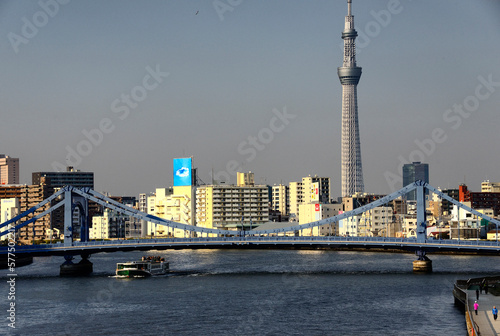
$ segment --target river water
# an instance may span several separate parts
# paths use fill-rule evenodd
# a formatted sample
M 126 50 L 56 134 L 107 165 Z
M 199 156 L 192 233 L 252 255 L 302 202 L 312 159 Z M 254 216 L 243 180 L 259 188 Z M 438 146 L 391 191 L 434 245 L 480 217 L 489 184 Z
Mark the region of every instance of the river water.
M 27 335 L 405 335 L 466 335 L 463 312 L 454 306 L 452 291 L 455 280 L 500 273 L 499 257 L 430 255 L 435 271 L 431 274 L 412 274 L 413 255 L 402 254 L 325 251 L 263 250 L 180 250 L 176 251 L 149 251 L 150 255 L 164 256 L 170 263 L 171 274 L 165 276 L 134 279 L 121 279 L 113 277 L 116 263 L 139 259 L 145 252 L 124 252 L 96 254 L 91 257 L 95 273 L 89 277 L 61 278 L 58 274 L 63 257 L 35 258 L 33 265 L 17 268 L 15 292 L 16 301 L 16 329 L 7 326 L 8 292 L 6 270 L 2 270 L 3 323 L 0 327 L 0 334 Z

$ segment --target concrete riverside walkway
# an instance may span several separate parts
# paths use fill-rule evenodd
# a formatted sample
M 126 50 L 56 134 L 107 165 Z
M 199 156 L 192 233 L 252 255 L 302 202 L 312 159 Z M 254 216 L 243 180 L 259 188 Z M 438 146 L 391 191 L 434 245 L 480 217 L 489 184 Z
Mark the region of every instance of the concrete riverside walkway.
M 478 311 L 478 315 L 475 315 L 473 306 L 476 298 L 476 290 L 468 290 L 467 293 L 468 300 L 468 304 L 470 308 L 470 316 L 479 327 L 480 336 L 495 336 L 500 335 L 500 317 L 495 321 L 492 314 L 492 309 L 495 305 L 499 310 L 500 306 L 500 296 L 495 296 L 491 294 L 481 294 L 479 296 L 478 305 L 479 303 Z

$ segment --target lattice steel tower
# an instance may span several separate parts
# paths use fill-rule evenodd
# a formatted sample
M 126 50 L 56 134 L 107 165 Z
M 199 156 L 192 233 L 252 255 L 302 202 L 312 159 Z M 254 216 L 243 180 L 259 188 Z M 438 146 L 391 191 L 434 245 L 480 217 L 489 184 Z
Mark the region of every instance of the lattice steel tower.
M 357 192 L 364 192 L 359 132 L 357 97 L 357 85 L 361 75 L 362 69 L 356 65 L 355 48 L 355 40 L 357 33 L 354 27 L 354 18 L 351 14 L 351 4 L 352 0 L 347 0 L 348 6 L 348 14 L 345 18 L 345 28 L 341 35 L 344 42 L 344 51 L 343 66 L 338 68 L 338 74 L 342 87 L 342 118 L 341 161 L 341 171 L 342 197 L 349 196 Z

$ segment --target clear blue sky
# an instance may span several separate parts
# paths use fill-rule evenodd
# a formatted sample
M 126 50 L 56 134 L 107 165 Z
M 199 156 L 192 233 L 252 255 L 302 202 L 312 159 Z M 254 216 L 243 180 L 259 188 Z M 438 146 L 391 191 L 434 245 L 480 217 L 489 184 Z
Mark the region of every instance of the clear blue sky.
M 4 1 L 0 3 L 1 82 L 1 153 L 20 158 L 21 183 L 31 183 L 31 171 L 52 171 L 55 164 L 74 163 L 78 169 L 95 172 L 96 189 L 116 195 L 135 195 L 172 184 L 172 158 L 192 155 L 202 181 L 211 182 L 211 170 L 220 177 L 238 165 L 242 171 L 253 171 L 257 182 L 270 184 L 295 181 L 310 174 L 332 177 L 334 197 L 340 195 L 340 143 L 341 87 L 335 70 L 342 64 L 341 38 L 347 7 L 345 0 L 203 1 L 62 1 L 56 8 L 54 0 L 36 1 Z M 364 69 L 358 89 L 362 155 L 366 192 L 387 193 L 402 185 L 393 182 L 404 160 L 421 159 L 430 164 L 431 185 L 444 188 L 456 187 L 465 181 L 471 190 L 479 190 L 482 180 L 500 181 L 500 122 L 500 5 L 498 1 L 484 0 L 397 1 L 354 0 L 353 12 L 358 33 L 358 65 Z M 76 151 L 81 160 L 67 154 Z

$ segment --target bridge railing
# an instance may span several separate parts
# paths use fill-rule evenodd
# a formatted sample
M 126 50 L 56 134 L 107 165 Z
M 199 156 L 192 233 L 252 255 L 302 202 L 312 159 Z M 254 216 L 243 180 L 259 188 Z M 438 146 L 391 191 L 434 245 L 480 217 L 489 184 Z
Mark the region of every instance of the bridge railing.
M 158 238 L 148 239 L 96 241 L 83 242 L 75 241 L 70 247 L 62 243 L 16 246 L 16 253 L 21 254 L 31 253 L 35 254 L 40 253 L 47 255 L 52 251 L 56 253 L 81 251 L 89 249 L 95 251 L 101 249 L 105 252 L 107 248 L 111 250 L 119 250 L 121 246 L 125 249 L 135 248 L 142 249 L 149 247 L 154 248 L 171 244 L 171 248 L 175 245 L 199 246 L 208 245 L 223 245 L 227 246 L 233 244 L 242 245 L 257 244 L 273 244 L 279 246 L 284 246 L 288 244 L 315 245 L 341 245 L 357 247 L 411 250 L 424 248 L 430 251 L 451 250 L 475 252 L 500 253 L 500 244 L 495 241 L 481 241 L 429 239 L 421 243 L 415 238 L 371 237 L 320 236 L 270 236 L 249 235 L 245 236 L 217 237 Z M 7 255 L 7 247 L 0 247 L 0 255 Z
M 146 244 L 172 242 L 214 242 L 221 241 L 234 242 L 269 241 L 309 241 L 313 242 L 326 241 L 341 241 L 364 242 L 392 242 L 397 243 L 416 242 L 416 239 L 412 238 L 371 237 L 351 237 L 329 236 L 295 236 L 291 237 L 285 236 L 245 236 L 243 237 L 202 237 L 180 238 L 156 238 L 148 239 L 126 240 L 95 241 L 83 242 L 74 242 L 72 246 L 90 246 L 103 245 L 126 244 Z M 59 244 L 55 246 L 62 246 Z
M 151 245 L 165 243 L 185 243 L 192 242 L 201 243 L 205 242 L 209 243 L 218 242 L 235 242 L 239 243 L 244 242 L 250 243 L 272 241 L 283 243 L 290 242 L 309 242 L 313 243 L 330 242 L 344 242 L 373 244 L 382 243 L 386 243 L 398 245 L 418 245 L 447 246 L 454 245 L 483 248 L 494 247 L 500 248 L 499 242 L 458 240 L 449 240 L 429 239 L 422 243 L 413 238 L 375 237 L 355 237 L 333 236 L 235 236 L 233 237 L 199 237 L 177 238 L 159 238 L 145 239 L 123 240 L 114 240 L 104 241 L 98 240 L 86 242 L 73 242 L 72 246 L 77 247 L 107 246 L 114 245 Z M 54 244 L 26 245 L 17 247 L 17 251 L 23 251 L 45 249 L 64 249 L 68 247 L 61 243 L 56 243 Z

